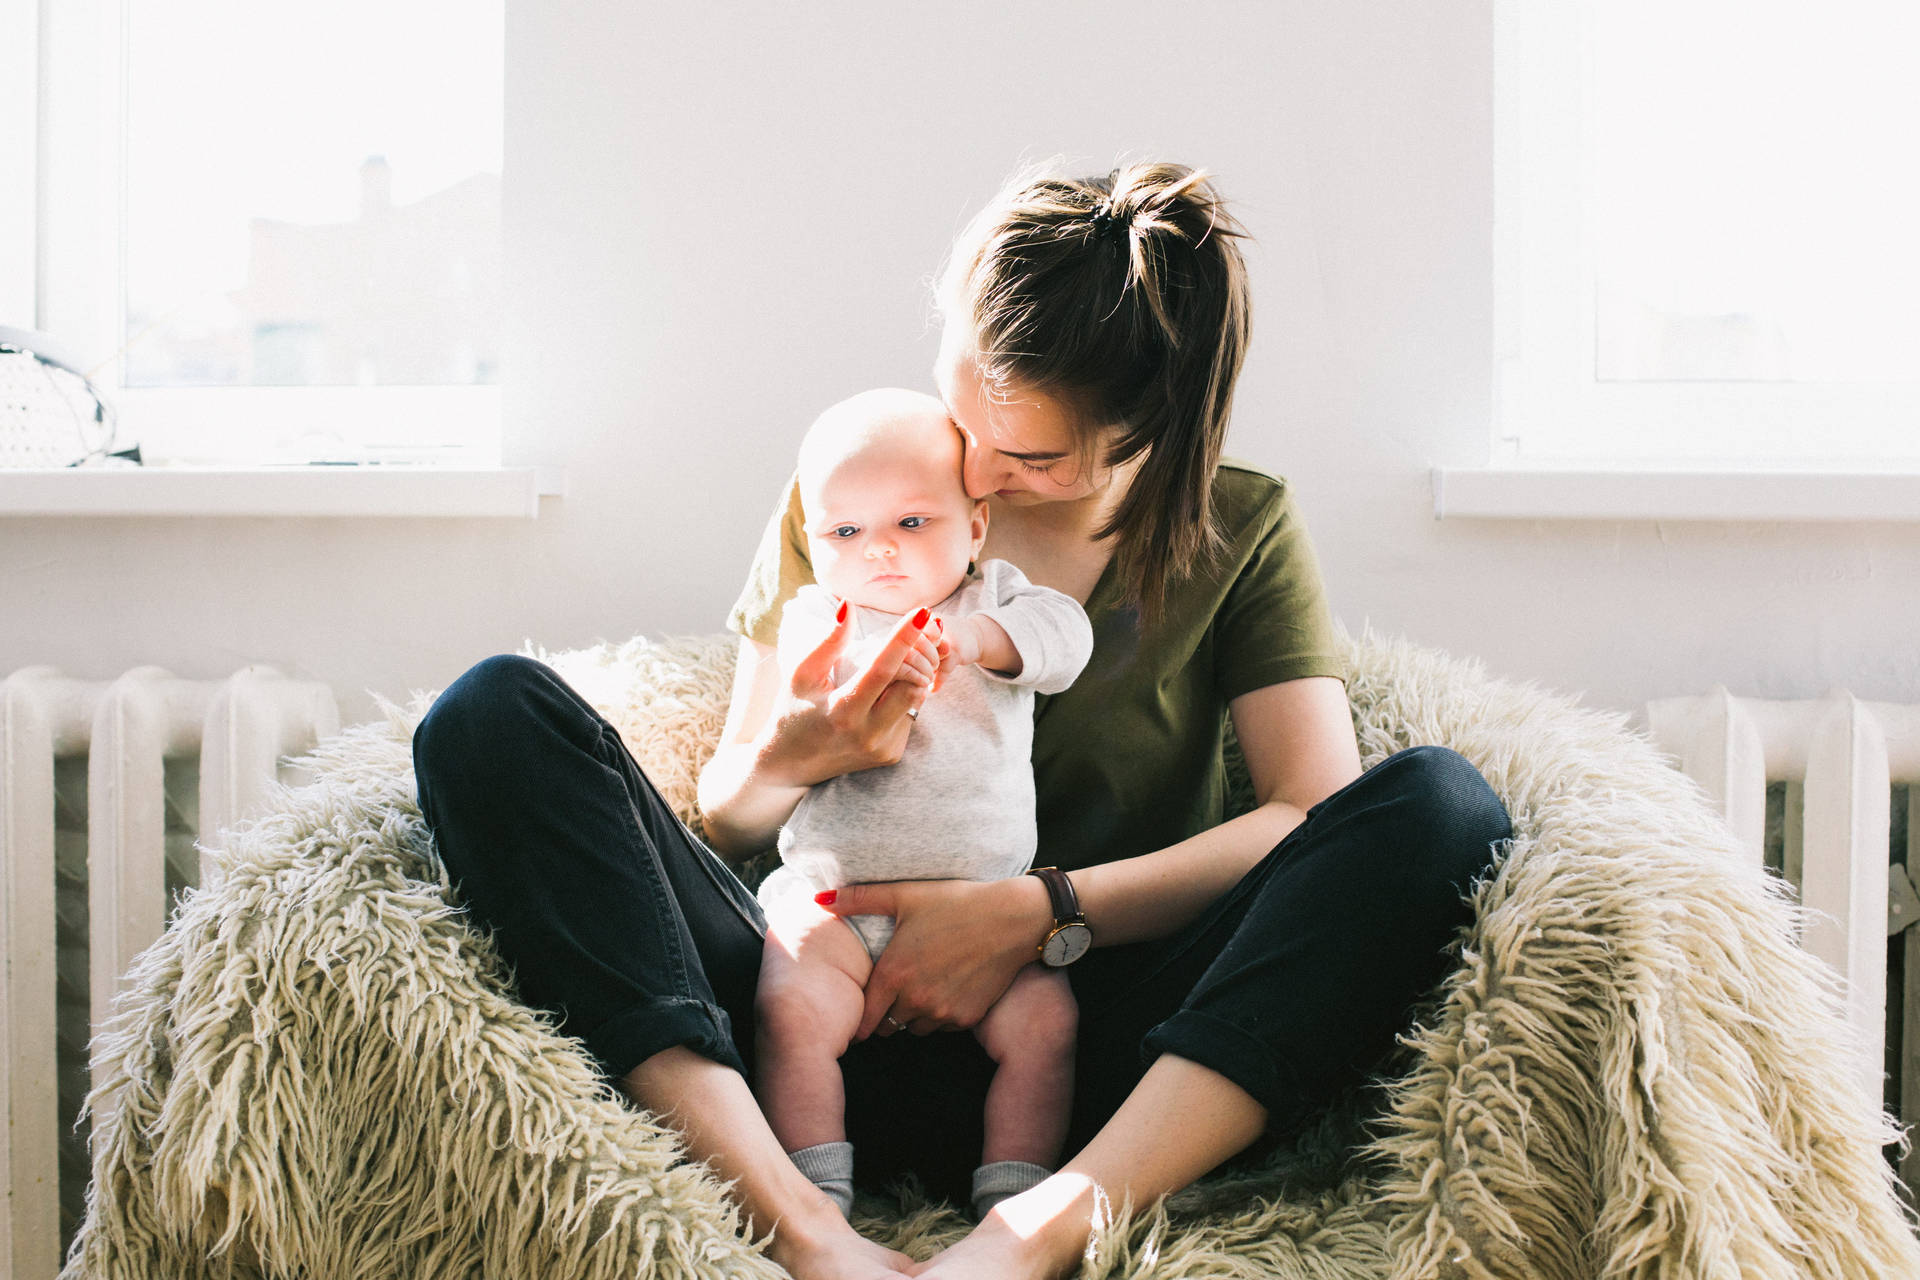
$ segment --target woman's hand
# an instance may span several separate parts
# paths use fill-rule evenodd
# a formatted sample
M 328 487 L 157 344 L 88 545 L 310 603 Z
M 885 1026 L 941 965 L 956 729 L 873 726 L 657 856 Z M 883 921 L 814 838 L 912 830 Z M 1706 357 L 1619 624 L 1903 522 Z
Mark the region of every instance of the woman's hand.
M 833 686 L 833 670 L 852 633 L 844 605 L 817 645 L 789 671 L 782 671 L 775 648 L 742 638 L 726 726 L 719 747 L 700 774 L 698 796 L 705 833 L 714 850 L 733 859 L 748 856 L 772 844 L 778 832 L 810 785 L 849 772 L 897 762 L 904 750 L 915 714 L 930 690 L 939 659 L 937 639 L 929 634 L 927 610 L 903 619 L 874 657 L 843 686 Z
M 905 881 L 847 886 L 815 900 L 835 915 L 884 914 L 896 920 L 896 930 L 866 984 L 866 1005 L 855 1039 L 906 1028 L 918 1034 L 974 1027 L 1022 968 L 1037 959 L 1037 948 L 1053 919 L 1045 885 L 1026 875 L 994 881 Z
M 939 663 L 937 633 L 930 628 L 930 612 L 925 608 L 903 618 L 874 657 L 843 686 L 833 685 L 834 669 L 850 636 L 849 607 L 842 603 L 834 625 L 815 649 L 804 657 L 787 677 L 784 695 L 776 704 L 761 760 L 769 781 L 785 785 L 811 785 L 846 773 L 899 762 L 911 731 L 913 718 L 931 690 Z

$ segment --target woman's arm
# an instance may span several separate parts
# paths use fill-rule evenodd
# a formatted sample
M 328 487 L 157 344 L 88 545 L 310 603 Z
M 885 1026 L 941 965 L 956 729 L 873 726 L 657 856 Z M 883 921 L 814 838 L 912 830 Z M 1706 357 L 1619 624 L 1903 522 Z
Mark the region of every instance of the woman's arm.
M 1359 757 L 1343 683 L 1330 677 L 1308 677 L 1253 690 L 1229 704 L 1257 800 L 1256 809 L 1163 850 L 1072 872 L 1072 879 L 1098 946 L 1167 936 L 1187 924 L 1233 885 L 1304 819 L 1306 810 L 1360 775 Z M 858 1035 L 865 1037 L 888 1015 L 920 1032 L 974 1025 L 1035 952 L 1053 922 L 1044 886 L 1025 876 L 984 883 L 945 881 L 853 886 L 840 890 L 830 909 L 837 914 L 877 913 L 896 916 L 898 931 L 868 980 L 868 1003 Z
M 842 774 L 899 761 L 913 724 L 909 716 L 924 701 L 940 659 L 936 639 L 912 616 L 903 619 L 873 659 L 844 686 L 833 685 L 833 669 L 850 635 L 848 620 L 841 616 L 819 645 L 783 674 L 774 648 L 742 638 L 732 697 L 720 745 L 699 776 L 698 797 L 707 838 L 715 851 L 736 861 L 769 846 L 809 786 Z
M 743 637 L 740 642 L 730 703 L 720 743 L 698 777 L 698 797 L 706 839 L 714 850 L 732 860 L 744 858 L 767 846 L 808 788 L 807 784 L 784 785 L 772 779 L 760 763 L 764 748 L 754 740 L 769 720 L 782 683 L 774 648 Z
M 1306 810 L 1360 776 L 1360 763 L 1344 683 L 1331 677 L 1308 677 L 1251 691 L 1231 701 L 1230 708 L 1257 804 L 1249 812 L 1156 853 L 1076 871 L 1072 878 L 1098 944 L 1131 942 L 1166 936 L 1187 924 L 1240 879 L 1304 819 Z

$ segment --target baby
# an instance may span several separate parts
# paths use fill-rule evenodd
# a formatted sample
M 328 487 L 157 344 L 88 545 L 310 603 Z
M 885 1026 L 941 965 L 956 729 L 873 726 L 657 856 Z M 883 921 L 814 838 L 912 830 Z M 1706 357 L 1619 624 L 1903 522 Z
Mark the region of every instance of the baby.
M 988 509 L 963 491 L 959 436 L 938 399 L 887 389 L 856 396 L 828 410 L 812 425 L 800 449 L 799 482 L 809 550 L 818 585 L 805 587 L 785 607 L 777 646 L 785 671 L 820 646 L 844 600 L 853 630 L 835 682 L 846 680 L 907 615 L 929 608 L 945 649 L 936 687 L 919 711 L 899 764 L 846 774 L 816 785 L 803 797 L 778 837 L 782 862 L 758 891 L 770 922 L 758 990 L 757 1091 L 774 1133 L 802 1171 L 849 1212 L 854 1152 L 845 1138 L 845 1090 L 838 1063 L 861 1022 L 868 978 L 894 927 L 890 916 L 833 917 L 814 902 L 815 893 L 853 883 L 915 879 L 995 879 L 1024 873 L 1037 847 L 1031 762 L 1033 694 L 1066 689 L 1090 657 L 1093 635 L 1083 609 L 1067 595 L 1029 583 L 1013 565 L 992 559 L 972 568 L 986 536 Z M 984 1158 L 974 1177 L 974 1208 L 979 1214 L 1046 1177 L 1064 1142 L 1071 1096 L 1077 1010 L 1064 973 L 1033 964 L 1023 969 L 974 1030 L 996 1067 L 986 1102 Z

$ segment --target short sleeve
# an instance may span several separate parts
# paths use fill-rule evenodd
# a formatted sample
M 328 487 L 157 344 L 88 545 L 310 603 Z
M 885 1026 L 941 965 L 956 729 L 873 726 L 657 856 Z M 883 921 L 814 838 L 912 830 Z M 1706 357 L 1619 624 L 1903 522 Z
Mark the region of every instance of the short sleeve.
M 796 472 L 789 482 L 781 502 L 777 505 L 760 542 L 745 585 L 728 618 L 726 626 L 732 632 L 770 647 L 776 645 L 783 606 L 800 588 L 814 581 L 804 533 L 805 527 Z
M 1309 676 L 1346 677 L 1346 664 L 1335 639 L 1333 622 L 1315 552 L 1304 523 L 1286 486 L 1278 484 L 1269 501 L 1261 506 L 1241 535 L 1252 540 L 1239 571 L 1226 593 L 1215 618 L 1215 655 L 1218 690 L 1224 701 L 1272 684 Z

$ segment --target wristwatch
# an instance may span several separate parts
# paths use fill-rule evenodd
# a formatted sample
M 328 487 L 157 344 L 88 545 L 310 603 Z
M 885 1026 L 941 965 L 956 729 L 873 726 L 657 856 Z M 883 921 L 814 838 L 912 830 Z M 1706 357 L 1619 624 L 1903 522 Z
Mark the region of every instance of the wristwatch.
M 1077 895 L 1066 873 L 1055 867 L 1037 867 L 1027 873 L 1041 879 L 1047 888 L 1054 917 L 1054 926 L 1038 948 L 1040 961 L 1049 967 L 1060 968 L 1072 964 L 1083 956 L 1092 946 L 1092 934 L 1080 906 Z

